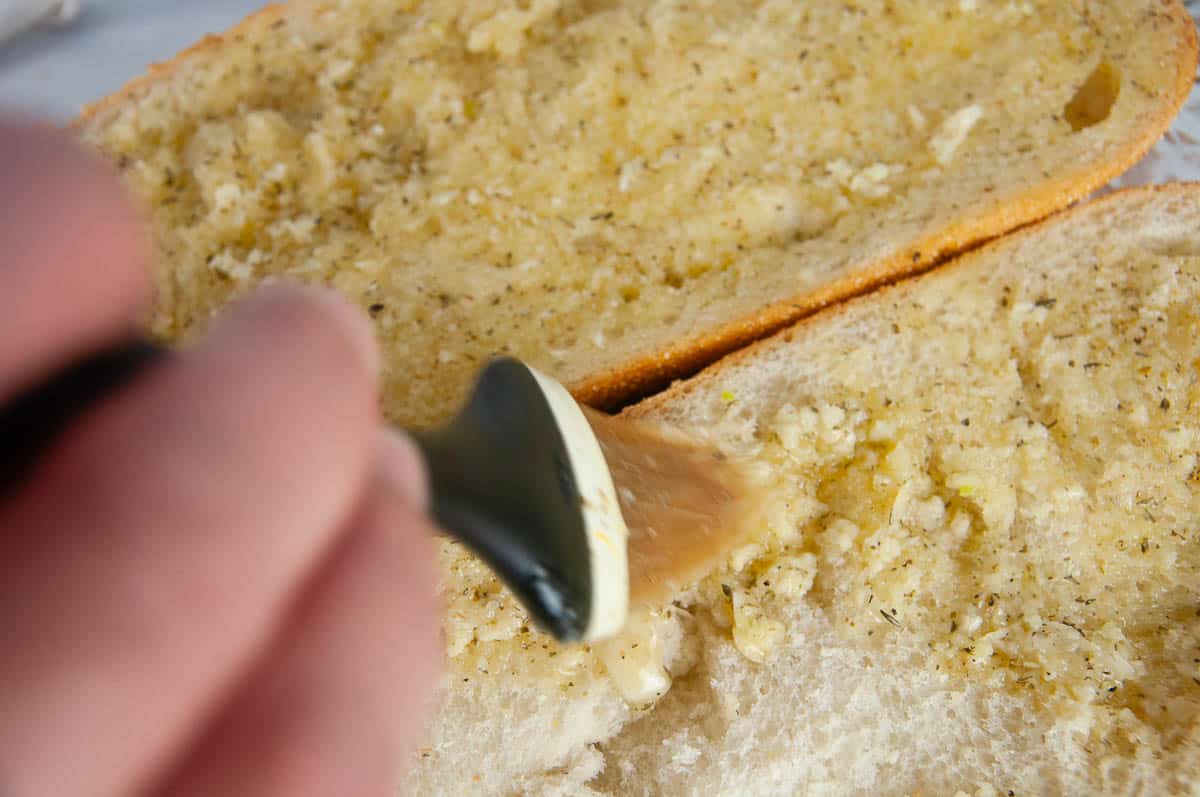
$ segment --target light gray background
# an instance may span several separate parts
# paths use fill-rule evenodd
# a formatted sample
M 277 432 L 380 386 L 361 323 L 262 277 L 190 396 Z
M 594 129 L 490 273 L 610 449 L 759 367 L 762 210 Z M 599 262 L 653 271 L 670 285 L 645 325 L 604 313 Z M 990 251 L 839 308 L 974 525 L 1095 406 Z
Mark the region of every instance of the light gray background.
M 83 0 L 80 16 L 63 27 L 42 27 L 0 44 L 0 107 L 33 113 L 59 121 L 71 120 L 83 105 L 115 91 L 128 80 L 144 72 L 148 64 L 167 59 L 208 33 L 221 32 L 266 3 L 261 0 Z
M 210 32 L 221 32 L 264 4 L 259 0 L 84 0 L 81 15 L 66 27 L 38 29 L 0 45 L 0 109 L 29 112 L 63 123 L 72 118 L 83 104 L 104 96 L 144 71 L 147 64 L 166 59 Z M 1165 138 L 1144 161 L 1117 181 L 1117 186 L 1185 179 L 1200 180 L 1200 91 L 1194 90 L 1183 113 Z M 1193 18 L 1200 19 L 1200 0 L 1187 0 Z

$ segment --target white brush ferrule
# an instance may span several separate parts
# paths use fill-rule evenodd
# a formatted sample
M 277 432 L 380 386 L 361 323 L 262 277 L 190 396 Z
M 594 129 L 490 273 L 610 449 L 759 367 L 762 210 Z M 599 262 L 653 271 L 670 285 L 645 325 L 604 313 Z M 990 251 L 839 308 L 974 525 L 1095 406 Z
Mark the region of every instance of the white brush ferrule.
M 625 625 L 629 607 L 628 529 L 621 513 L 618 498 L 609 468 L 599 443 L 581 408 L 567 390 L 555 380 L 526 365 L 537 381 L 553 414 L 564 441 L 579 494 L 589 553 L 591 578 L 591 609 L 582 639 L 586 641 L 598 640 L 618 633 Z

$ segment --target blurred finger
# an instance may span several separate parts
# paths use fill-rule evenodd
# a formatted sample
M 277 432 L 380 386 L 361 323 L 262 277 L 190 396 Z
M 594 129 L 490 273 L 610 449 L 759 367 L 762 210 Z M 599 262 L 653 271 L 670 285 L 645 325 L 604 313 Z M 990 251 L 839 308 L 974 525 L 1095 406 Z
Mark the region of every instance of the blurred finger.
M 138 218 L 115 176 L 65 133 L 44 125 L 0 122 L 0 242 L 5 250 L 0 262 L 0 298 L 4 299 L 0 320 L 0 402 L 20 386 L 81 355 L 116 339 L 134 328 L 149 299 L 151 251 Z
M 234 795 L 256 797 L 348 795 L 389 797 L 396 793 L 401 767 L 413 752 L 432 690 L 439 649 L 430 535 L 423 520 L 401 494 L 412 483 L 411 474 L 400 474 L 396 487 L 380 484 L 369 494 L 340 548 L 297 605 L 286 632 L 161 793 L 165 795 Z
M 77 423 L 43 462 L 33 480 L 0 515 L 0 640 L 0 794 L 117 794 L 130 790 L 129 775 L 167 762 L 269 641 L 291 595 L 330 548 L 365 487 L 377 426 L 373 350 L 368 328 L 341 303 L 309 290 L 279 289 L 234 310 L 194 352 L 163 362 Z

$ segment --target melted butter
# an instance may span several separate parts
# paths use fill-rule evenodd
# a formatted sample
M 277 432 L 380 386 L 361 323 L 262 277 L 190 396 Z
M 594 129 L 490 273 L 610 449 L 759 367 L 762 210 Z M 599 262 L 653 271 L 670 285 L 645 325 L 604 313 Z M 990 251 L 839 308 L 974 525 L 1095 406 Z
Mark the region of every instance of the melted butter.
M 654 703 L 669 690 L 672 680 L 664 662 L 663 630 L 660 626 L 661 618 L 649 612 L 641 612 L 632 616 L 626 629 L 620 636 L 600 644 L 598 649 L 606 670 L 623 699 L 633 706 L 640 707 Z
M 1001 284 L 981 287 L 979 274 L 968 269 L 937 274 L 912 300 L 901 296 L 878 323 L 918 332 L 910 341 L 878 351 L 866 346 L 827 363 L 818 349 L 809 367 L 821 375 L 755 392 L 755 385 L 712 383 L 710 403 L 720 440 L 757 460 L 769 475 L 767 521 L 748 555 L 735 558 L 700 587 L 700 598 L 750 661 L 767 661 L 786 634 L 786 606 L 801 599 L 819 608 L 847 638 L 871 647 L 898 635 L 925 646 L 930 668 L 1028 696 L 1060 717 L 1093 715 L 1096 739 L 1124 724 L 1170 748 L 1200 728 L 1200 614 L 1196 613 L 1200 550 L 1195 531 L 1200 512 L 1199 336 L 1195 335 L 1200 260 L 1114 246 L 1098 252 L 1093 275 L 1083 282 L 1048 271 L 994 276 Z

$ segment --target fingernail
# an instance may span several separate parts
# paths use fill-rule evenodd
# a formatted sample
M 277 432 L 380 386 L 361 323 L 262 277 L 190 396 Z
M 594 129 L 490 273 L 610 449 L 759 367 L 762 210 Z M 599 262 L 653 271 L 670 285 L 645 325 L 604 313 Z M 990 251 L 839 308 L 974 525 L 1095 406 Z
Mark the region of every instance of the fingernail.
M 379 449 L 379 465 L 387 482 L 409 505 L 423 511 L 428 508 L 429 496 L 428 477 L 424 460 L 419 448 L 407 435 L 393 429 L 384 429 L 380 436 Z

